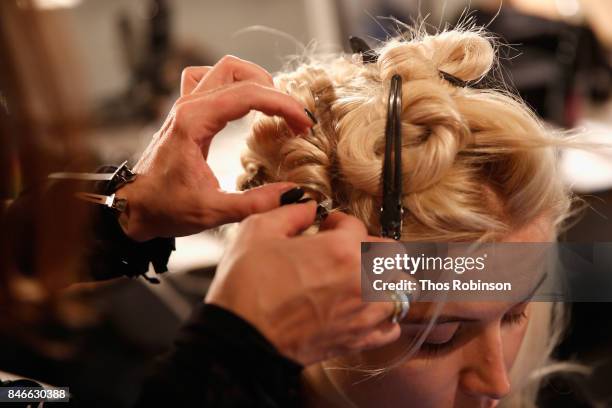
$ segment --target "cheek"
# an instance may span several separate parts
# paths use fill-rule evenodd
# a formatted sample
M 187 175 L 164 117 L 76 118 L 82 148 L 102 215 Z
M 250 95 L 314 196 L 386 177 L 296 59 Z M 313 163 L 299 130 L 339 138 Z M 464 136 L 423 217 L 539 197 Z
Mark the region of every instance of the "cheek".
M 328 374 L 334 377 L 334 381 L 357 407 L 378 407 L 401 408 L 407 407 L 434 408 L 452 406 L 456 393 L 458 380 L 456 374 L 459 370 L 460 359 L 455 356 L 455 352 L 444 357 L 430 360 L 420 358 L 408 361 L 393 369 L 377 378 L 365 381 L 358 374 L 349 374 L 345 371 L 343 376 L 339 371 L 328 371 Z M 363 352 L 360 361 L 368 360 L 368 352 Z M 381 357 L 377 355 L 376 360 Z
M 504 359 L 508 370 L 512 368 L 517 356 L 525 336 L 529 320 L 528 318 L 520 324 L 508 327 L 503 329 L 502 336 Z
M 385 387 L 390 395 L 401 396 L 402 403 L 392 406 L 397 407 L 405 407 L 412 406 L 426 408 L 434 408 L 452 406 L 455 397 L 458 384 L 457 375 L 460 369 L 460 363 L 454 352 L 432 360 L 418 359 L 408 361 L 390 372 L 387 379 L 389 387 Z

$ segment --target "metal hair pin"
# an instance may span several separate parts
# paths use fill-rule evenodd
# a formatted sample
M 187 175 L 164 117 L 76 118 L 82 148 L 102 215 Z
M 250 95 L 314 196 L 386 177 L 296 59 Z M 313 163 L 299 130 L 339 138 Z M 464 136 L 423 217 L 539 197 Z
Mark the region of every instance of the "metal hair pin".
M 353 53 L 358 53 L 362 56 L 362 60 L 364 64 L 374 63 L 378 62 L 379 54 L 370 47 L 365 40 L 356 36 L 349 37 L 349 42 Z M 441 70 L 438 70 L 440 77 L 455 86 L 464 88 L 467 87 L 479 89 L 485 88 L 481 81 L 465 81 L 451 74 Z
M 322 201 L 318 203 L 316 213 L 316 222 L 320 224 L 321 223 L 327 218 L 332 209 L 333 204 L 331 199 L 327 198 Z
M 396 74 L 392 76 L 388 102 L 388 107 L 387 120 L 385 132 L 385 148 L 382 175 L 383 173 L 383 193 L 382 206 L 380 215 L 381 233 L 382 237 L 388 237 L 398 240 L 401 238 L 403 214 L 402 197 L 402 140 L 401 133 L 402 89 L 402 80 L 401 76 Z
M 349 42 L 353 53 L 357 53 L 361 54 L 363 63 L 365 64 L 372 63 L 376 63 L 378 59 L 378 53 L 371 48 L 364 40 L 359 37 L 355 36 L 349 37 Z
M 484 89 L 485 85 L 480 81 L 465 81 L 453 75 L 441 70 L 439 70 L 440 77 L 457 87 L 461 87 L 466 88 L 466 87 L 478 89 Z
M 392 77 L 391 82 L 388 103 L 388 110 L 385 134 L 385 151 L 382 174 L 383 194 L 380 216 L 381 232 L 382 237 L 390 237 L 396 240 L 401 238 L 403 212 L 402 199 L 402 172 L 401 121 L 402 99 L 402 77 L 396 74 Z M 361 38 L 352 35 L 349 39 L 353 53 L 360 53 L 364 64 L 377 62 L 378 54 Z

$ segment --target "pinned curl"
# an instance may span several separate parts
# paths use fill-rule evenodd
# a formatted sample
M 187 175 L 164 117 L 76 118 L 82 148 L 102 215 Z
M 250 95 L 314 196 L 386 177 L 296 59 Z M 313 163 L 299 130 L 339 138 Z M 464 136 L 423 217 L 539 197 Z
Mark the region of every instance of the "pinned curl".
M 514 96 L 503 90 L 456 86 L 463 83 L 477 83 L 490 74 L 496 62 L 495 44 L 480 30 L 454 30 L 432 35 L 419 32 L 408 38 L 395 38 L 381 45 L 376 62 L 365 64 L 346 55 L 327 60 L 314 58 L 294 71 L 281 74 L 276 77 L 278 87 L 299 99 L 319 120 L 312 133 L 295 138 L 282 119 L 260 115 L 252 129 L 242 161 L 247 173 L 238 181 L 241 187 L 263 182 L 290 181 L 303 185 L 315 199 L 330 198 L 336 208 L 354 215 L 363 220 L 371 233 L 376 234 L 380 228 L 377 217 L 381 198 L 381 175 L 389 78 L 397 72 L 403 79 L 403 108 L 402 115 L 404 170 L 403 204 L 406 210 L 402 240 L 457 241 L 493 241 L 547 211 L 558 227 L 569 215 L 572 197 L 562 183 L 556 164 L 556 148 L 564 142 L 550 134 L 527 107 Z

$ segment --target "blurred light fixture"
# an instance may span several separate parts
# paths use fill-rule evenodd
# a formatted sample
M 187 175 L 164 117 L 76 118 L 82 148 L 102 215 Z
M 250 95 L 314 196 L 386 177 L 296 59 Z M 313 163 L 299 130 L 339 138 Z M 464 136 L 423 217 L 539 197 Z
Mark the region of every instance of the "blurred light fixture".
M 35 8 L 44 10 L 64 8 L 69 8 L 74 7 L 81 3 L 81 0 L 33 0 L 33 4 Z

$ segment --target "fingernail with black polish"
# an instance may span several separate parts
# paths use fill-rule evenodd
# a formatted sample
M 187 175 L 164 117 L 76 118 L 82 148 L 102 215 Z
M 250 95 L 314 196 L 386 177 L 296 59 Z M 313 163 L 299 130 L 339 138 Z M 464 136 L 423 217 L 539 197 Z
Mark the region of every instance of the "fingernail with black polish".
M 328 209 L 324 206 L 321 204 L 320 203 L 317 207 L 316 214 L 316 218 L 321 222 L 325 220 L 328 217 L 329 213 Z
M 289 190 L 287 191 L 280 196 L 280 204 L 281 206 L 295 203 L 302 198 L 305 192 L 304 191 L 301 187 L 296 187 Z
M 314 124 L 318 124 L 318 122 L 316 118 L 312 112 L 306 108 L 304 109 L 306 113 Z

